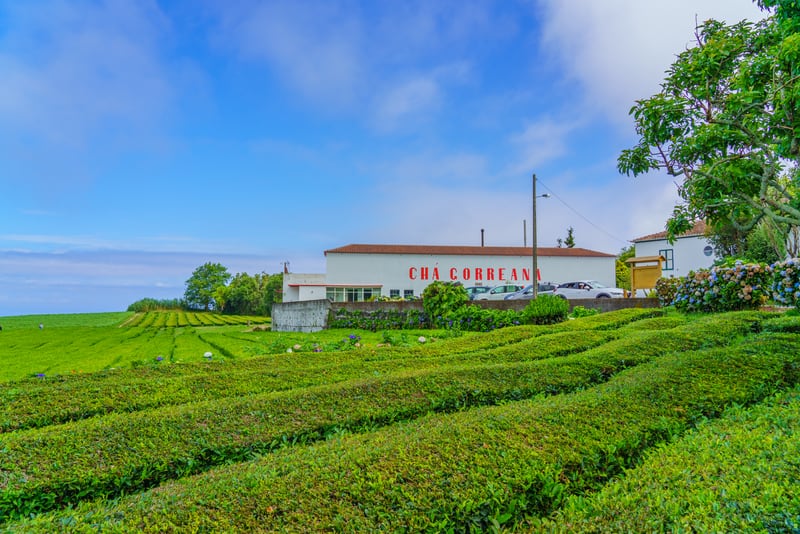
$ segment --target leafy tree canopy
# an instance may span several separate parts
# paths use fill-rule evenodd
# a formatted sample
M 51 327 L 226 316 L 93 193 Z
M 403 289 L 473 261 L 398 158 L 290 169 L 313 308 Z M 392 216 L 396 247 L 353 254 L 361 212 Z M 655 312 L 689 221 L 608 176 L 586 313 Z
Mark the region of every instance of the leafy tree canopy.
M 215 294 L 220 288 L 225 286 L 231 277 L 226 267 L 218 263 L 213 263 L 207 262 L 194 270 L 191 277 L 186 282 L 186 286 L 184 298 L 188 306 L 195 308 L 201 308 L 206 311 L 213 308 L 217 308 L 217 303 L 215 299 Z
M 763 219 L 790 226 L 800 226 L 800 202 L 798 198 L 798 163 L 800 159 L 800 3 L 796 0 L 760 0 L 758 5 L 771 11 L 770 17 L 758 22 L 743 21 L 732 26 L 710 19 L 697 27 L 695 45 L 679 55 L 667 73 L 660 92 L 647 99 L 637 101 L 631 111 L 639 138 L 637 145 L 622 152 L 618 160 L 619 172 L 635 176 L 661 169 L 680 179 L 679 192 L 683 202 L 676 206 L 667 226 L 668 236 L 672 239 L 690 228 L 694 220 L 703 219 L 714 225 L 728 224 L 747 233 Z

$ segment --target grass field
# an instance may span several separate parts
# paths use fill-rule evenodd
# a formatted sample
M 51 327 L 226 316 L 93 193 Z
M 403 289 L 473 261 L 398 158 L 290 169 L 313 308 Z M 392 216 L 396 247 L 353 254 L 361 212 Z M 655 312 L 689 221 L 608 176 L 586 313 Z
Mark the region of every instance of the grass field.
M 639 532 L 648 531 L 793 532 L 800 528 L 800 498 L 797 493 L 800 419 L 800 319 L 759 312 L 688 316 L 654 310 L 622 310 L 549 326 L 520 326 L 486 333 L 449 336 L 444 332 L 377 332 L 328 331 L 316 334 L 286 334 L 253 330 L 254 318 L 234 325 L 203 326 L 202 317 L 91 316 L 48 323 L 43 330 L 3 317 L 0 350 L 5 376 L 0 383 L 0 532 L 397 531 Z

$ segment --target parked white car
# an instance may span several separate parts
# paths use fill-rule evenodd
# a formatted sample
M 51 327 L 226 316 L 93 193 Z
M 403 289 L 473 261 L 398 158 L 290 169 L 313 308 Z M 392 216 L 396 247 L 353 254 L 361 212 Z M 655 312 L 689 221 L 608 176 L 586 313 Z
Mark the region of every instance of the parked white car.
M 624 290 L 616 287 L 607 287 L 595 280 L 582 280 L 580 281 L 568 282 L 560 284 L 554 291 L 554 294 L 565 299 L 607 298 L 622 298 L 624 295 Z
M 508 295 L 522 289 L 522 286 L 510 284 L 503 284 L 492 287 L 489 291 L 475 295 L 473 300 L 503 300 Z
M 524 300 L 533 298 L 533 285 L 531 284 L 520 290 L 505 297 L 506 300 Z M 557 285 L 551 282 L 539 282 L 537 295 L 545 295 L 547 294 L 552 295 Z
M 480 294 L 490 291 L 493 288 L 490 286 L 470 286 L 465 288 L 469 296 L 470 300 L 474 300 Z

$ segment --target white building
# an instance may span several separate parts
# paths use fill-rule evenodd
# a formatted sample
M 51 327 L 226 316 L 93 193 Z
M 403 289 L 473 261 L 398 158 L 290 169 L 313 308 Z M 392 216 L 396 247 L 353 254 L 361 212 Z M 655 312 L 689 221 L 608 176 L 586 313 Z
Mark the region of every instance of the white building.
M 531 283 L 532 249 L 524 247 L 502 247 L 353 244 L 325 251 L 327 274 L 284 274 L 283 302 L 313 300 L 326 298 L 335 302 L 368 300 L 376 296 L 405 297 L 420 296 L 427 285 L 437 280 L 459 282 L 466 286 L 484 285 L 493 286 L 506 282 L 526 285 Z M 615 286 L 615 255 L 579 248 L 537 248 L 537 265 L 541 281 L 565 282 L 570 280 L 593 279 L 609 286 Z
M 666 231 L 648 235 L 632 240 L 635 248 L 635 256 L 639 257 L 648 256 L 661 256 L 665 258 L 662 268 L 662 277 L 677 277 L 686 276 L 689 271 L 711 267 L 716 258 L 715 251 L 706 236 L 706 226 L 704 222 L 699 221 L 694 224 L 693 228 L 677 237 L 672 245 L 668 242 Z

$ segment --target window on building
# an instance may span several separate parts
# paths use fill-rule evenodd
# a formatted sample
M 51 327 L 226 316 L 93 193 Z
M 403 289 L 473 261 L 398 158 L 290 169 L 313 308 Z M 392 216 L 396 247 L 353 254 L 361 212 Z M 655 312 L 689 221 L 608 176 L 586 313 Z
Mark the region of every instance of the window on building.
M 670 270 L 674 270 L 673 249 L 663 249 L 659 251 L 659 255 L 665 258 L 662 268 L 662 270 L 666 271 Z
M 390 289 L 390 298 L 399 298 L 400 296 L 400 290 L 398 289 Z
M 374 298 L 380 297 L 381 293 L 380 288 L 376 288 L 365 287 L 363 290 L 363 300 L 368 301 Z
M 326 298 L 333 302 L 355 302 L 366 301 L 380 296 L 381 292 L 380 287 L 328 287 L 326 290 Z
M 326 298 L 333 302 L 345 302 L 344 288 L 338 287 L 328 287 L 326 291 Z
M 414 292 L 413 289 L 405 289 L 404 292 L 404 298 L 409 298 L 414 296 Z

